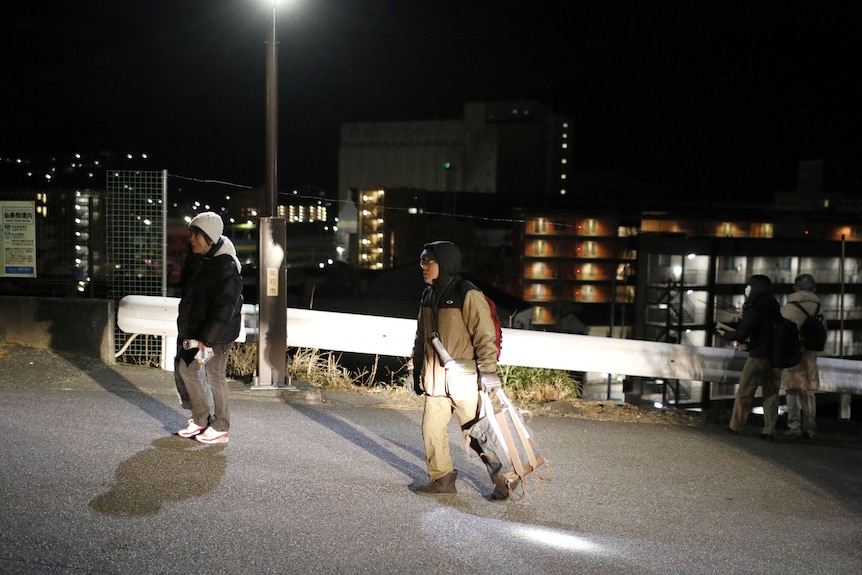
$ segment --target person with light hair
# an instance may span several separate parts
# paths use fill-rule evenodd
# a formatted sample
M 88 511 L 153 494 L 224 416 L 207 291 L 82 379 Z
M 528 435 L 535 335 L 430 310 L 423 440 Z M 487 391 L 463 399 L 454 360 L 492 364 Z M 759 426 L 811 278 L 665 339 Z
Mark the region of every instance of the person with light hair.
M 781 388 L 785 390 L 786 396 L 787 420 L 788 430 L 786 434 L 791 437 L 809 439 L 813 437 L 816 429 L 816 407 L 815 392 L 818 387 L 819 381 L 816 363 L 819 351 L 803 349 L 802 359 L 799 364 L 783 370 L 781 377 Z M 816 284 L 814 276 L 806 273 L 796 277 L 794 284 L 794 292 L 788 296 L 786 304 L 781 308 L 781 314 L 801 327 L 809 315 L 817 315 L 820 310 L 820 298 L 815 294 Z

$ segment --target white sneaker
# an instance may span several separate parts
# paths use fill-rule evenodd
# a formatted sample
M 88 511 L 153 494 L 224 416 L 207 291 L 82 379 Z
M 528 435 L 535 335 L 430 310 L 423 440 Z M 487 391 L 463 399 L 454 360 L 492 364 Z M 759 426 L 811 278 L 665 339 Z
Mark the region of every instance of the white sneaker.
M 189 419 L 186 427 L 178 431 L 177 435 L 187 438 L 194 436 L 202 432 L 205 428 L 196 424 L 193 419 Z
M 194 439 L 205 444 L 220 444 L 227 443 L 229 438 L 228 432 L 218 431 L 208 426 L 203 432 L 195 436 Z

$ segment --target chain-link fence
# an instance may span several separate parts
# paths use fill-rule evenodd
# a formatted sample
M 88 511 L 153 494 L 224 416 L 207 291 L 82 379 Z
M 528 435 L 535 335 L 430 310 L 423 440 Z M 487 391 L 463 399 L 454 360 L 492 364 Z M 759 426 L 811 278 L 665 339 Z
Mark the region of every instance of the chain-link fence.
M 167 292 L 166 232 L 167 228 L 167 171 L 110 171 L 107 175 L 105 204 L 106 244 L 104 267 L 107 272 L 108 297 L 117 303 L 126 295 L 166 296 Z M 124 333 L 117 325 L 115 332 L 115 350 L 123 349 L 122 360 L 140 363 L 158 363 L 161 353 L 161 337 L 140 335 L 129 343 L 130 334 Z

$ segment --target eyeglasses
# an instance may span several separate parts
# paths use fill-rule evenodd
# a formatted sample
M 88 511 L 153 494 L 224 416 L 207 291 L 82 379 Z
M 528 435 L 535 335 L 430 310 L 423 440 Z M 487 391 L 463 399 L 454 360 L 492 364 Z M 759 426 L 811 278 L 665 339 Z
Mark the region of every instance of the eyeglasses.
M 420 266 L 424 267 L 428 267 L 431 263 L 436 263 L 436 260 L 427 257 L 423 257 L 421 258 L 420 259 Z

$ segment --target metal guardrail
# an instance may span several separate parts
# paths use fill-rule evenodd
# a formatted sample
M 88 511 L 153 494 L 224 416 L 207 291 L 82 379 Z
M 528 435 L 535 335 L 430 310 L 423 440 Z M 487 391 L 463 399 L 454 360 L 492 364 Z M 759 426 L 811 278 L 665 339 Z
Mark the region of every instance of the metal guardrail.
M 739 378 L 747 354 L 727 348 L 717 348 L 503 328 L 503 346 L 499 364 L 658 378 L 718 382 Z M 287 346 L 400 357 L 409 357 L 416 328 L 416 320 L 287 308 Z M 171 359 L 175 351 L 178 298 L 142 296 L 125 296 L 118 305 L 118 325 L 125 333 L 163 336 L 163 348 Z M 862 361 L 820 357 L 818 363 L 820 378 L 820 391 L 862 394 Z M 247 303 L 243 308 L 243 331 L 237 341 L 255 341 L 257 332 L 257 308 Z M 172 369 L 172 361 L 164 362 L 164 352 L 162 369 Z

